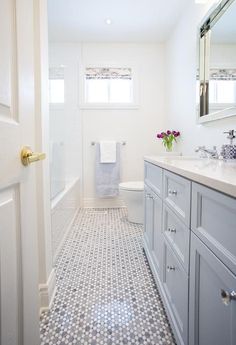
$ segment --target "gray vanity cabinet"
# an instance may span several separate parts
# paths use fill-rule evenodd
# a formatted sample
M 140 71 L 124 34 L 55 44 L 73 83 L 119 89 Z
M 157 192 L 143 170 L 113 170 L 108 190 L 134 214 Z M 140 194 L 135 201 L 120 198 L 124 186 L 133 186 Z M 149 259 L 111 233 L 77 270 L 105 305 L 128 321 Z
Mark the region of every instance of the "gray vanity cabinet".
M 189 251 L 189 228 L 185 223 L 189 224 L 190 214 L 190 182 L 185 179 L 170 173 L 150 163 L 145 163 L 145 213 L 144 236 L 144 248 L 165 305 L 178 344 L 187 345 L 188 335 L 188 285 Z M 172 195 L 171 192 L 177 192 Z
M 236 276 L 204 245 L 205 244 L 192 233 L 191 244 L 191 260 L 190 283 L 190 310 L 189 345 L 236 345 L 236 293 L 234 294 L 236 290 Z
M 145 221 L 144 248 L 157 284 L 178 345 L 236 345 L 236 199 L 216 191 L 145 161 Z

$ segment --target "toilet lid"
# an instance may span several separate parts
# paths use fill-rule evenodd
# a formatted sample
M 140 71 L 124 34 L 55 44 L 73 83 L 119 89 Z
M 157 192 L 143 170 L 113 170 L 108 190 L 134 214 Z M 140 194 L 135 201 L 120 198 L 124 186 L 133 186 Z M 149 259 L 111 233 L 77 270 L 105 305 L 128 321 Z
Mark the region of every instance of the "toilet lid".
M 129 182 L 120 183 L 119 185 L 120 189 L 134 191 L 143 191 L 144 189 L 144 182 L 142 181 L 131 181 Z

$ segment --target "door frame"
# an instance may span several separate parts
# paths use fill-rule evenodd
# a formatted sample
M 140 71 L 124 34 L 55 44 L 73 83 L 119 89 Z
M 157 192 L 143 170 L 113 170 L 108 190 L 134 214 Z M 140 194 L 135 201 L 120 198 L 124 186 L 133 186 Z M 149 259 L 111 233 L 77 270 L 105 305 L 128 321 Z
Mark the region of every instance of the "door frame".
M 49 159 L 50 155 L 49 112 L 48 87 L 48 23 L 47 0 L 34 0 L 34 29 L 35 41 L 34 50 L 35 54 L 34 58 L 35 74 L 35 116 L 36 150 L 40 152 L 46 152 L 47 158 L 43 165 L 36 166 L 37 200 L 38 243 L 39 263 L 39 294 L 40 312 L 50 309 L 56 292 L 56 280 L 55 271 L 53 266 L 51 220 L 50 182 L 50 163 Z

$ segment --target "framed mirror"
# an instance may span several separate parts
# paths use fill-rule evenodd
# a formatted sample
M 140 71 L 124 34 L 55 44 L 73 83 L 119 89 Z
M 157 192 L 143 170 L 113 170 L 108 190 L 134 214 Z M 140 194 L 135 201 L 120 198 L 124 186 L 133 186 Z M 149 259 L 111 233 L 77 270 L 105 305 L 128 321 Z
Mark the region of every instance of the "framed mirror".
M 197 73 L 198 122 L 205 122 L 236 115 L 236 0 L 223 0 L 216 6 L 214 6 L 200 25 L 198 33 L 198 41 L 199 61 Z

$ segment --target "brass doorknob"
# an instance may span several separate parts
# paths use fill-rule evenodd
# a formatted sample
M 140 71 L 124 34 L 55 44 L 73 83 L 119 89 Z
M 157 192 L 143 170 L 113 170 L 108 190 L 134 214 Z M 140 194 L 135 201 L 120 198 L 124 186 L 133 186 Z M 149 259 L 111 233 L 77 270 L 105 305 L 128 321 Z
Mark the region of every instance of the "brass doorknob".
M 21 160 L 23 165 L 26 166 L 27 166 L 32 163 L 40 160 L 44 160 L 46 158 L 46 154 L 44 153 L 33 152 L 30 148 L 26 146 L 22 148 L 21 153 Z

